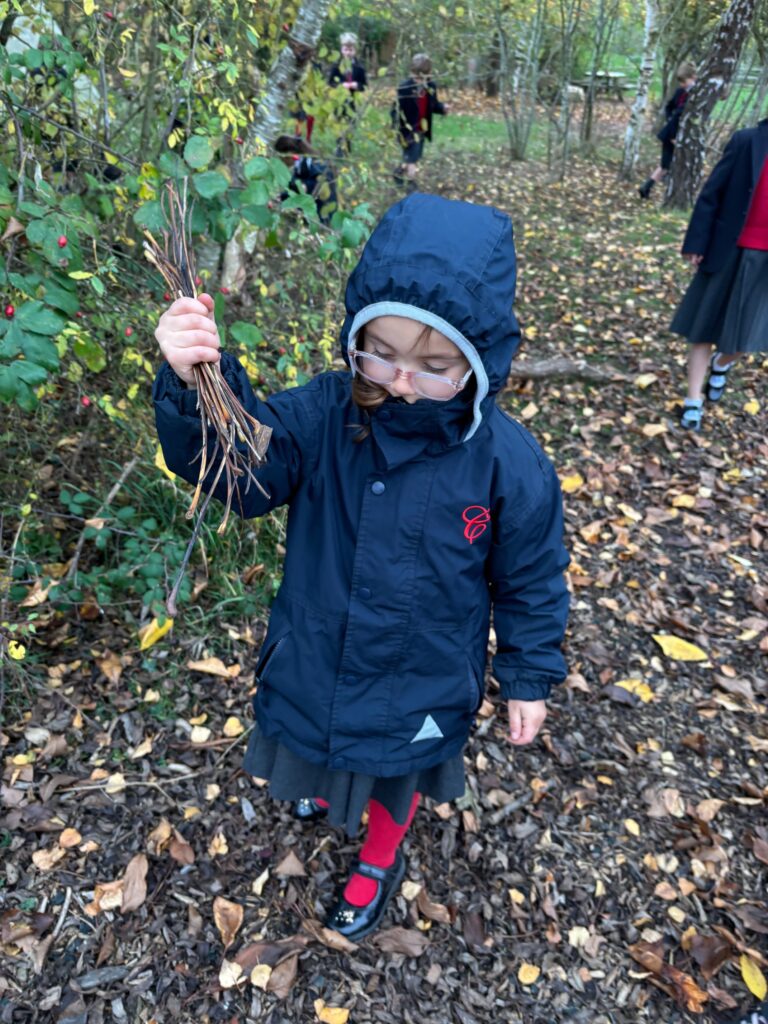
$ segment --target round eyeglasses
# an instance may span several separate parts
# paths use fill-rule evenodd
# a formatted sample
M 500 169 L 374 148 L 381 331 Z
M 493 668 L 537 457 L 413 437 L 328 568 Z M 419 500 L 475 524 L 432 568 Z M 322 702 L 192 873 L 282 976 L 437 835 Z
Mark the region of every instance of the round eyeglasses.
M 362 352 L 353 349 L 349 354 L 355 370 L 362 377 L 372 383 L 385 387 L 394 383 L 398 376 L 408 380 L 414 391 L 422 397 L 438 401 L 448 401 L 463 389 L 473 372 L 471 367 L 459 381 L 440 375 L 426 372 L 406 371 L 387 360 L 370 353 Z

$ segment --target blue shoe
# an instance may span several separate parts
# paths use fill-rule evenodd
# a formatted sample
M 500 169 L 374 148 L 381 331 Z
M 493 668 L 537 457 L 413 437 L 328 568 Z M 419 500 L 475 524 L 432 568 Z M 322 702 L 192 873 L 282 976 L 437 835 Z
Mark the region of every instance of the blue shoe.
M 715 368 L 714 364 L 717 354 L 716 352 L 710 361 L 709 368 L 709 373 L 705 388 L 705 393 L 708 401 L 712 402 L 716 402 L 720 400 L 727 384 L 727 377 L 730 370 L 735 364 L 735 361 L 725 368 Z
M 406 870 L 405 858 L 398 849 L 393 865 L 387 869 L 372 865 L 358 859 L 352 866 L 352 873 L 356 873 L 377 881 L 377 894 L 367 906 L 359 907 L 348 902 L 342 895 L 326 920 L 326 927 L 333 929 L 352 941 L 358 941 L 377 929 L 393 895 L 398 891 Z
M 701 430 L 702 417 L 703 413 L 703 400 L 697 400 L 685 399 L 680 419 L 680 425 L 685 429 L 697 432 Z
M 292 810 L 293 816 L 297 819 L 303 822 L 309 822 L 324 818 L 328 815 L 328 808 L 321 805 L 314 798 L 302 798 L 294 802 Z
M 765 1001 L 753 1011 L 746 1013 L 737 1020 L 733 1020 L 731 1024 L 768 1024 L 768 1001 Z

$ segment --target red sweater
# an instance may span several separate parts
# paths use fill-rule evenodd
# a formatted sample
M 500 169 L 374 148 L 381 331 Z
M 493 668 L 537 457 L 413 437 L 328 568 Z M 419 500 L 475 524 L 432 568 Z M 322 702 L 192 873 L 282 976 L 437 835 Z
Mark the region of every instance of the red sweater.
M 423 93 L 417 96 L 419 122 L 416 128 L 419 132 L 425 131 L 428 112 L 429 97 L 425 89 Z
M 768 159 L 763 164 L 762 171 L 754 191 L 745 224 L 737 241 L 738 247 L 768 251 Z

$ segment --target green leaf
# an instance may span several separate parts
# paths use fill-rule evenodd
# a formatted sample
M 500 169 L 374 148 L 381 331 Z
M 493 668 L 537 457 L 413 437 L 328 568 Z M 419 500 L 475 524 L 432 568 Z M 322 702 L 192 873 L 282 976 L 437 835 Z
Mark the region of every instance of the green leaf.
M 22 350 L 26 358 L 32 362 L 40 364 L 49 370 L 57 370 L 59 366 L 59 356 L 56 346 L 47 338 L 32 333 L 23 335 L 22 344 Z
M 196 174 L 192 178 L 195 189 L 202 198 L 209 199 L 214 198 L 226 192 L 229 186 L 229 182 L 225 176 L 219 172 L 215 171 L 208 171 Z
M 274 216 L 273 212 L 266 206 L 258 206 L 250 205 L 242 208 L 240 212 L 243 218 L 255 226 L 262 228 L 270 226 Z
M 180 155 L 172 150 L 165 150 L 160 157 L 158 164 L 158 168 L 161 173 L 167 177 L 180 178 L 184 177 L 188 175 L 188 169 L 185 165 Z
M 7 403 L 13 400 L 16 394 L 18 382 L 16 376 L 12 371 L 11 366 L 5 365 L 0 365 L 0 401 Z
M 56 281 L 48 279 L 45 283 L 45 300 L 49 305 L 66 313 L 71 317 L 79 310 L 80 303 L 75 292 L 71 291 Z
M 266 184 L 262 181 L 252 181 L 240 194 L 239 201 L 242 206 L 248 206 L 252 205 L 261 206 L 265 206 L 270 198 L 270 192 Z
M 48 377 L 48 371 L 41 366 L 27 360 L 17 360 L 9 366 L 18 379 L 22 380 L 27 384 L 33 387 L 44 383 Z
M 22 350 L 22 346 L 25 335 L 23 329 L 15 320 L 8 325 L 5 336 L 0 344 L 0 358 L 8 360 L 14 358 L 20 354 Z
M 208 165 L 213 157 L 213 151 L 208 139 L 199 135 L 193 135 L 187 142 L 184 148 L 184 158 L 188 165 L 195 169 L 200 169 Z
M 246 178 L 250 180 L 262 178 L 266 176 L 269 171 L 269 162 L 264 156 L 257 156 L 248 160 L 244 166 L 243 170 Z
M 141 227 L 146 228 L 151 232 L 155 233 L 164 230 L 167 226 L 165 218 L 163 214 L 160 202 L 157 200 L 150 200 L 140 206 L 133 216 L 134 223 Z
M 78 335 L 72 346 L 73 353 L 85 363 L 89 370 L 93 372 L 99 372 L 105 368 L 106 364 L 106 356 L 103 347 L 88 334 Z
M 248 347 L 256 347 L 263 339 L 262 332 L 253 324 L 243 321 L 237 321 L 231 325 L 230 330 L 231 337 L 236 341 Z
M 41 301 L 33 300 L 25 303 L 16 311 L 15 322 L 26 331 L 30 331 L 40 335 L 56 335 L 63 329 L 66 323 L 65 319 L 51 309 L 45 307 Z

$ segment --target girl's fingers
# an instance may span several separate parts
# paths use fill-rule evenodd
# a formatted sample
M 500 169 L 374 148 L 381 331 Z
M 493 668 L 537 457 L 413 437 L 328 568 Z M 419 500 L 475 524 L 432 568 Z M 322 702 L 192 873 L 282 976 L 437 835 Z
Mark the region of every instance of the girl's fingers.
M 513 742 L 519 741 L 521 733 L 521 721 L 522 717 L 519 707 L 516 706 L 509 709 L 510 738 Z
M 207 347 L 184 349 L 183 359 L 180 359 L 177 352 L 168 362 L 177 373 L 179 370 L 186 371 L 191 370 L 192 366 L 198 363 L 205 362 L 217 362 L 220 357 L 219 352 Z
M 218 337 L 218 332 L 215 323 L 206 316 L 188 313 L 184 314 L 169 316 L 161 321 L 163 331 L 170 333 L 186 332 L 196 330 L 205 332 L 211 337 Z
M 198 299 L 187 297 L 176 299 L 163 316 L 169 314 L 174 316 L 189 313 L 195 313 L 199 315 L 207 317 L 209 306 Z M 210 300 L 210 295 L 206 297 Z

